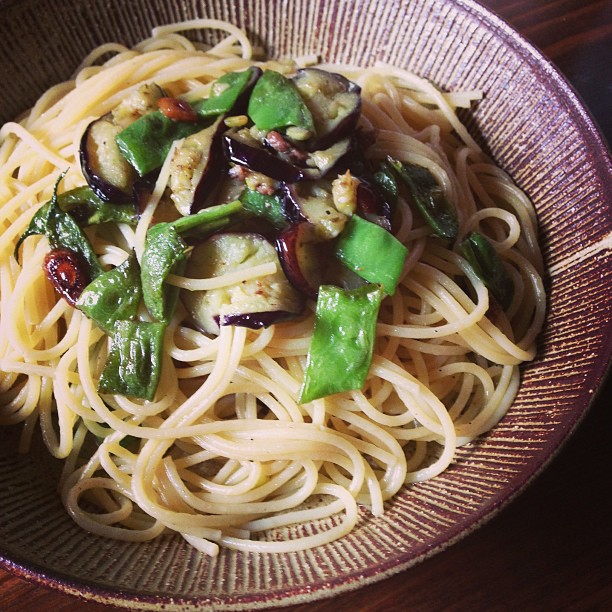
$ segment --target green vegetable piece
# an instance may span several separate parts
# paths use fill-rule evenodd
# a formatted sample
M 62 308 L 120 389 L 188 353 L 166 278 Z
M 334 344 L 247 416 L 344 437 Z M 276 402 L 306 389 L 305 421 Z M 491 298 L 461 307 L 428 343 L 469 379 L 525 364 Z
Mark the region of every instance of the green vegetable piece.
M 168 322 L 172 317 L 179 293 L 179 287 L 164 286 L 165 280 L 169 274 L 180 274 L 185 270 L 187 245 L 180 235 L 205 228 L 217 228 L 229 221 L 230 216 L 242 210 L 241 201 L 234 201 L 229 203 L 210 207 L 202 210 L 195 214 L 182 217 L 172 222 L 158 224 L 149 229 L 141 262 L 141 282 L 144 302 L 151 315 L 159 321 Z
M 208 127 L 219 114 L 230 112 L 241 94 L 248 85 L 255 68 L 253 67 L 245 71 L 228 73 L 219 78 L 213 86 L 213 95 L 207 99 L 192 103 L 193 108 L 201 119 L 194 122 L 178 121 L 168 118 L 159 110 L 146 114 L 120 132 L 116 139 L 120 151 L 127 161 L 136 169 L 141 177 L 162 166 L 174 141 L 187 137 Z
M 240 199 L 244 207 L 244 209 L 254 214 L 267 220 L 278 229 L 285 228 L 288 224 L 288 220 L 284 213 L 283 200 L 282 196 L 277 194 L 269 195 L 263 194 L 257 191 L 246 188 L 241 194 Z
M 299 396 L 299 402 L 304 403 L 336 393 L 363 388 L 371 363 L 376 332 L 376 325 L 379 309 L 383 296 L 382 287 L 375 285 L 365 285 L 353 290 L 344 290 L 334 286 L 324 285 L 320 287 L 317 302 L 313 335 L 308 355 L 304 379 Z
M 212 94 L 209 98 L 193 103 L 192 106 L 199 116 L 204 117 L 214 116 L 231 112 L 241 94 L 245 91 L 257 69 L 254 66 L 244 71 L 228 73 L 220 77 L 212 86 Z
M 373 178 L 374 183 L 382 193 L 385 200 L 390 206 L 392 210 L 395 208 L 399 194 L 398 184 L 392 168 L 388 162 L 385 161 L 380 163 L 378 171 L 374 173 Z
M 267 131 L 295 126 L 308 131 L 311 135 L 315 133 L 314 121 L 311 113 L 301 96 L 298 89 L 292 81 L 276 71 L 269 70 L 264 72 L 255 85 L 250 98 L 248 108 L 248 115 L 259 129 Z
M 466 259 L 476 274 L 482 281 L 502 307 L 506 309 L 510 306 L 514 293 L 514 286 L 511 278 L 506 269 L 500 256 L 486 237 L 477 232 L 473 231 L 459 244 L 459 249 Z
M 165 224 L 174 227 L 177 232 L 184 235 L 195 229 L 199 229 L 210 226 L 216 228 L 228 222 L 231 216 L 236 214 L 243 210 L 243 206 L 239 199 L 227 203 L 209 207 L 201 210 L 193 214 L 181 217 L 172 222 Z
M 205 119 L 193 122 L 177 121 L 166 117 L 161 111 L 157 110 L 143 116 L 128 126 L 117 135 L 116 141 L 120 151 L 127 161 L 135 168 L 139 175 L 143 176 L 156 169 L 161 167 L 169 152 L 173 142 L 200 131 L 209 125 L 210 121 Z
M 348 268 L 367 281 L 380 284 L 385 292 L 391 296 L 395 291 L 409 250 L 388 231 L 380 226 L 354 214 L 338 238 L 335 248 L 335 254 Z
M 456 239 L 458 232 L 458 222 L 456 212 L 451 204 L 444 195 L 441 187 L 432 173 L 424 167 L 400 162 L 389 157 L 388 161 L 408 188 L 416 206 L 433 231 L 435 235 L 445 238 Z
M 31 235 L 45 235 L 49 242 L 51 249 L 67 248 L 77 253 L 87 262 L 88 271 L 92 279 L 102 273 L 103 269 L 88 239 L 72 216 L 61 209 L 58 203 L 57 188 L 64 175 L 63 173 L 56 183 L 52 199 L 41 207 L 35 214 L 26 230 L 19 239 L 15 248 L 14 255 L 17 259 L 20 246 Z
M 108 357 L 98 385 L 98 390 L 102 393 L 119 394 L 149 400 L 154 398 L 161 372 L 163 338 L 166 325 L 161 323 L 116 321 L 112 341 Z
M 148 231 L 141 263 L 141 280 L 144 302 L 150 313 L 157 320 L 166 323 L 172 318 L 178 297 L 178 287 L 165 286 L 164 281 L 170 273 L 179 274 L 183 272 L 186 261 L 186 253 L 187 245 L 172 225 L 163 223 L 154 226 Z
M 140 280 L 140 268 L 133 252 L 122 264 L 100 275 L 85 288 L 75 306 L 110 335 L 113 331 L 116 321 L 131 319 L 136 315 L 142 295 Z
M 57 199 L 57 203 L 64 212 L 70 213 L 80 226 L 95 225 L 109 222 L 136 225 L 138 218 L 134 204 L 117 204 L 105 201 L 98 197 L 89 186 L 82 186 L 60 194 Z

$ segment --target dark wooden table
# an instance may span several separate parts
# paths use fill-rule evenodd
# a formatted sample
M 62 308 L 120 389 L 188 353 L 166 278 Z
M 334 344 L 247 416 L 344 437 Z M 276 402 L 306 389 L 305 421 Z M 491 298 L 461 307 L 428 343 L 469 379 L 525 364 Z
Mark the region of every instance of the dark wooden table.
M 298 612 L 429 610 L 493 611 L 500 610 L 550 610 L 597 611 L 612 610 L 612 380 L 602 388 L 587 417 L 553 463 L 520 497 L 482 528 L 442 553 L 389 579 L 337 598 L 294 608 Z M 598 122 L 609 143 L 612 136 L 612 0 L 488 0 L 481 2 L 502 16 L 548 56 L 568 78 Z M 31 584 L 0 570 L 0 610 L 18 612 L 37 610 L 101 612 L 112 608 L 86 602 Z

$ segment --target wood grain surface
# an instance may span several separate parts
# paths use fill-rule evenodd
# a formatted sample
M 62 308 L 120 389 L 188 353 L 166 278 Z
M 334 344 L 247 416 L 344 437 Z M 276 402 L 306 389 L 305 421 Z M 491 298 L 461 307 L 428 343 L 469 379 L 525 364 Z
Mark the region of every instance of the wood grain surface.
M 612 610 L 612 402 L 612 385 L 610 380 L 601 390 L 588 415 L 548 469 L 517 499 L 492 520 L 465 539 L 417 566 L 383 581 L 335 598 L 291 608 L 297 612 L 377 611 L 502 610 Z M 612 0 L 488 0 L 481 2 L 505 19 L 552 60 L 575 88 L 598 123 L 608 142 L 612 142 L 612 70 Z M 37 610 L 99 612 L 113 608 L 81 600 L 29 583 L 0 569 L 0 610 L 14 612 Z

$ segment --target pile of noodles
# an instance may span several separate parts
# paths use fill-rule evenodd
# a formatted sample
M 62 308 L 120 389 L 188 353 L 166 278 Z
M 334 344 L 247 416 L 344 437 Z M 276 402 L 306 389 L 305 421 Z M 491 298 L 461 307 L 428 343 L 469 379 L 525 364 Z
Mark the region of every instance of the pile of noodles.
M 113 43 L 99 48 L 85 60 L 73 79 L 49 89 L 23 118 L 0 129 L 0 424 L 22 424 L 21 451 L 25 453 L 38 426 L 50 454 L 65 461 L 60 489 L 65 508 L 82 528 L 105 537 L 144 542 L 168 531 L 178 532 L 197 549 L 214 556 L 220 547 L 267 552 L 299 550 L 329 542 L 348 533 L 357 523 L 359 505 L 377 516 L 403 485 L 433 478 L 451 464 L 456 449 L 493 427 L 510 407 L 519 387 L 519 364 L 533 358 L 545 307 L 535 213 L 529 200 L 481 150 L 458 119 L 455 109 L 472 105 L 480 92 L 444 93 L 420 77 L 387 65 L 366 68 L 321 64 L 322 68 L 340 72 L 363 87 L 362 127 L 375 130 L 376 141 L 366 153 L 372 159 L 394 158 L 429 168 L 457 210 L 462 235 L 476 229 L 488 237 L 502 257 L 515 285 L 513 302 L 505 313 L 490 307 L 489 292 L 452 245 L 431 236 L 425 224 L 400 197 L 398 238 L 408 246 L 409 254 L 398 291 L 381 306 L 373 362 L 364 388 L 299 405 L 296 400 L 303 376 L 313 325 L 313 303 L 306 316 L 261 330 L 224 326 L 217 338 L 195 331 L 180 306 L 166 332 L 161 381 L 154 402 L 97 394 L 97 383 L 108 349 L 108 338 L 87 318 L 56 295 L 41 267 L 49 247 L 45 236 L 26 239 L 19 262 L 13 256 L 14 247 L 36 210 L 51 198 L 59 173 L 67 170 L 60 192 L 85 184 L 78 162 L 79 140 L 88 122 L 111 111 L 127 94 L 145 83 L 157 83 L 173 96 L 207 97 L 212 81 L 229 71 L 242 70 L 254 63 L 290 74 L 303 60 L 257 62 L 245 33 L 228 24 L 204 20 L 157 28 L 151 38 L 130 49 Z M 137 226 L 87 227 L 87 234 L 105 268 L 119 265 L 133 248 L 141 257 L 145 236 L 169 178 L 164 168 Z M 205 51 L 177 32 L 188 27 L 222 29 L 228 34 L 221 43 Z M 189 279 L 173 278 L 171 282 L 189 288 Z

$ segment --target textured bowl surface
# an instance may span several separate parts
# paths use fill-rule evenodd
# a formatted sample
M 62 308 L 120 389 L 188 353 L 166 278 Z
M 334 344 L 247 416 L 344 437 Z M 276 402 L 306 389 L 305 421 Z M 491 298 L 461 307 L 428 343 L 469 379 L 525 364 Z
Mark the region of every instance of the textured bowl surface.
M 513 30 L 470 0 L 378 0 L 228 1 L 108 0 L 0 1 L 0 80 L 14 84 L 0 93 L 0 121 L 8 120 L 27 108 L 46 87 L 69 76 L 86 53 L 102 41 L 133 43 L 147 36 L 154 25 L 201 16 L 226 19 L 244 28 L 274 56 L 318 52 L 324 59 L 368 65 L 378 59 L 411 69 L 449 90 L 483 88 L 487 95 L 465 122 L 534 201 L 541 225 L 541 240 L 548 268 L 549 309 L 538 358 L 527 366 L 515 406 L 492 432 L 457 453 L 457 462 L 441 476 L 403 491 L 377 520 L 363 512 L 357 530 L 339 542 L 306 552 L 269 556 L 224 551 L 214 561 L 195 552 L 180 537 L 166 537 L 145 545 L 103 541 L 80 530 L 66 515 L 54 490 L 58 469 L 42 449 L 23 458 L 15 454 L 17 430 L 0 431 L 0 563 L 23 576 L 84 597 L 135 608 L 165 605 L 165 609 L 245 609 L 309 601 L 354 588 L 404 569 L 465 536 L 512 499 L 543 468 L 584 415 L 608 367 L 612 350 L 612 174 L 609 153 L 592 122 L 562 77 Z

